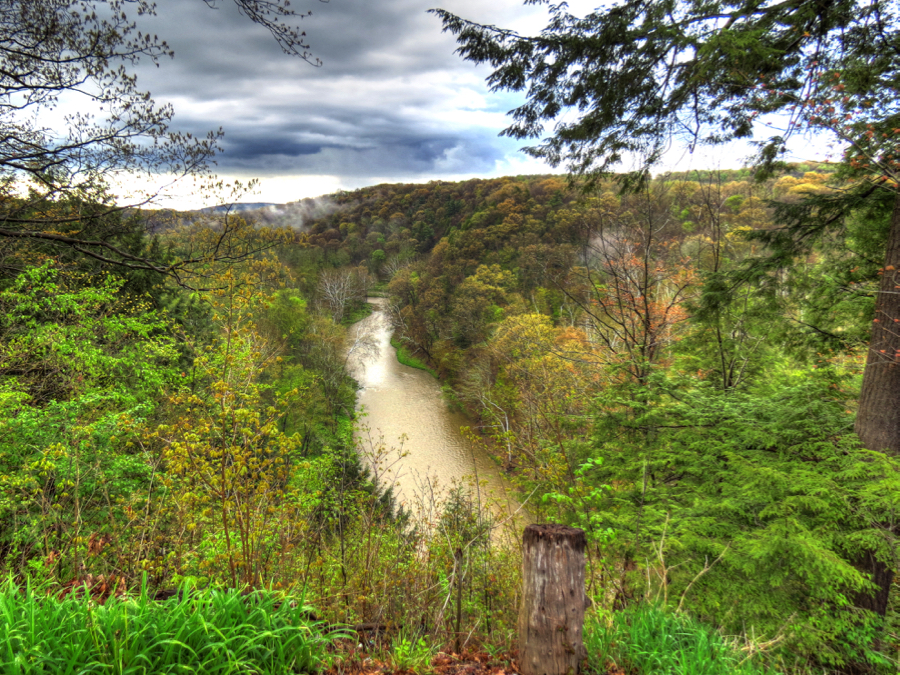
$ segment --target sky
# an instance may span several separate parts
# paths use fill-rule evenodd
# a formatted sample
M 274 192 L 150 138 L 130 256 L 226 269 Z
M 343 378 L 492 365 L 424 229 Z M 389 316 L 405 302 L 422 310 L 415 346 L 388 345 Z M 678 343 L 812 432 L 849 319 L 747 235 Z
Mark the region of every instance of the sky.
M 215 171 L 224 180 L 259 178 L 257 192 L 243 195 L 239 200 L 281 203 L 379 183 L 418 182 L 552 172 L 552 168 L 520 152 L 525 143 L 498 136 L 510 121 L 506 114 L 523 100 L 516 94 L 490 92 L 484 81 L 490 68 L 476 66 L 456 56 L 454 37 L 441 32 L 441 21 L 426 11 L 436 5 L 471 20 L 534 33 L 546 23 L 544 9 L 513 0 L 293 0 L 294 10 L 314 12 L 300 22 L 314 53 L 323 63 L 319 68 L 284 54 L 266 29 L 244 18 L 230 0 L 218 0 L 212 10 L 204 0 L 158 0 L 156 17 L 141 17 L 139 27 L 164 39 L 175 52 L 174 59 L 162 59 L 158 67 L 146 62 L 137 67 L 138 87 L 150 91 L 157 103 L 171 103 L 175 109 L 174 128 L 199 134 L 223 126 L 225 135 Z M 667 155 L 660 170 L 740 166 L 751 150 L 741 145 L 691 156 L 677 146 Z M 203 205 L 187 182 L 159 205 L 191 209 Z M 594 5 L 587 0 L 570 1 L 572 13 L 587 13 Z

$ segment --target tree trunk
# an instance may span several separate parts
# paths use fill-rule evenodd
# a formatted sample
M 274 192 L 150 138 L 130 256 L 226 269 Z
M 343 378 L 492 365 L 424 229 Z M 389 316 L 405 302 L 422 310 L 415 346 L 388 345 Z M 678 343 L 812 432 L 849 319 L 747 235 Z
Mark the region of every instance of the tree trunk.
M 875 314 L 860 398 L 855 430 L 864 446 L 870 450 L 883 451 L 895 456 L 900 455 L 900 193 L 895 201 L 881 282 L 877 299 Z
M 855 426 L 855 430 L 863 446 L 871 450 L 885 452 L 893 456 L 900 456 L 900 193 L 895 199 L 881 282 L 876 302 L 875 314 Z M 861 552 L 856 562 L 858 569 L 870 575 L 878 589 L 872 594 L 865 594 L 857 598 L 856 605 L 884 616 L 887 608 L 888 593 L 894 576 L 893 567 L 877 559 L 872 552 Z
M 523 536 L 523 595 L 518 624 L 519 642 L 519 663 L 521 675 L 576 675 L 583 655 L 583 627 L 586 604 L 585 589 L 585 558 L 586 538 L 583 530 L 555 524 L 526 526 Z

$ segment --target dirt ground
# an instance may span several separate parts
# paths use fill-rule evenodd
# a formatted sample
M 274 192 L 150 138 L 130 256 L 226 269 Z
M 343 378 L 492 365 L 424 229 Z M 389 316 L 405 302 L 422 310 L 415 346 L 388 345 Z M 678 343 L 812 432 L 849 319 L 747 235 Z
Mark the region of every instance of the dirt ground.
M 517 655 L 515 651 L 492 655 L 486 652 L 472 651 L 464 651 L 460 654 L 456 654 L 440 652 L 432 658 L 430 665 L 414 670 L 399 670 L 391 663 L 356 651 L 356 645 L 351 645 L 349 641 L 337 646 L 336 652 L 339 657 L 337 661 L 324 675 L 487 675 L 516 675 L 520 673 L 517 662 Z M 595 673 L 591 675 L 626 675 L 623 671 L 614 669 L 602 674 Z M 587 673 L 586 669 L 582 669 L 582 673 Z
M 430 667 L 419 669 L 417 675 L 423 675 L 427 672 L 432 675 L 513 675 L 519 673 L 513 654 L 498 655 L 492 656 L 487 653 L 464 652 L 460 655 L 454 654 L 439 653 L 432 658 Z M 337 663 L 327 671 L 325 675 L 391 675 L 395 673 L 409 673 L 413 671 L 402 671 L 395 668 L 393 664 L 359 653 L 346 653 L 341 655 Z

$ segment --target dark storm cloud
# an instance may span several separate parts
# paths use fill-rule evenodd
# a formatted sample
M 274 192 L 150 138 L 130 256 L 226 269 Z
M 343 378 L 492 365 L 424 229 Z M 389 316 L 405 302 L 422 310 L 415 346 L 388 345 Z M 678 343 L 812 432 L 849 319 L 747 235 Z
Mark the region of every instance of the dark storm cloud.
M 361 125 L 353 134 L 331 135 L 332 142 L 318 144 L 306 141 L 309 132 L 285 128 L 271 127 L 259 130 L 256 135 L 226 133 L 223 144 L 225 151 L 219 160 L 226 159 L 228 167 L 243 172 L 257 171 L 265 175 L 300 173 L 317 174 L 334 174 L 357 177 L 394 175 L 405 178 L 421 173 L 428 174 L 444 168 L 451 174 L 467 168 L 473 172 L 491 171 L 498 153 L 477 138 L 473 141 L 458 135 L 443 135 L 407 129 L 383 119 L 380 124 Z M 465 157 L 465 167 L 452 162 L 454 151 Z M 329 130 L 320 128 L 319 134 L 325 136 Z
M 297 142 L 283 136 L 277 137 L 264 136 L 260 137 L 252 137 L 244 135 L 236 138 L 232 137 L 225 144 L 226 150 L 233 161 L 238 161 L 242 158 L 251 158 L 262 156 L 280 155 L 291 158 L 295 158 L 302 155 L 313 155 L 322 151 L 323 146 L 319 144 L 314 144 Z
M 453 38 L 441 33 L 439 19 L 426 13 L 436 0 L 332 0 L 328 3 L 310 2 L 297 10 L 313 9 L 313 15 L 300 21 L 314 52 L 325 64 L 318 68 L 283 54 L 268 32 L 240 15 L 230 0 L 220 0 L 218 9 L 209 9 L 202 0 L 170 0 L 158 4 L 158 15 L 140 26 L 164 38 L 176 52 L 175 60 L 164 59 L 158 68 L 142 64 L 138 81 L 159 100 L 172 102 L 176 110 L 175 127 L 197 133 L 224 126 L 224 152 L 218 159 L 218 170 L 274 176 L 312 174 L 354 177 L 354 183 L 368 176 L 384 179 L 489 172 L 517 146 L 496 136 L 507 121 L 502 114 L 516 101 L 488 94 L 482 80 L 486 73 L 455 57 Z M 458 0 L 450 9 L 478 19 L 502 23 L 523 12 L 518 0 L 503 0 L 484 15 L 484 5 L 470 0 Z

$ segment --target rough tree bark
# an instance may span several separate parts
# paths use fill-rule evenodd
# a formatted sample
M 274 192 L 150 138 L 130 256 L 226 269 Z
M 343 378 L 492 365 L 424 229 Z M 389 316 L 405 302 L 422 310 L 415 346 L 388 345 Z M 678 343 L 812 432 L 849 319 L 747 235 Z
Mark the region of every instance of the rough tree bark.
M 855 426 L 855 430 L 863 446 L 874 451 L 882 451 L 893 456 L 900 456 L 900 193 L 895 199 L 881 282 L 876 302 L 875 314 Z M 889 592 L 894 575 L 894 567 L 880 560 L 871 552 L 862 552 L 856 562 L 858 569 L 870 574 L 878 588 L 873 594 L 862 594 L 856 598 L 856 605 L 885 616 Z
M 875 314 L 856 421 L 856 432 L 865 447 L 871 450 L 884 451 L 892 455 L 900 455 L 900 368 L 900 193 L 895 199 L 883 271 L 876 306 Z
M 523 595 L 518 624 L 519 642 L 519 663 L 521 675 L 576 675 L 583 655 L 583 626 L 586 603 L 585 590 L 585 558 L 586 538 L 583 530 L 555 524 L 544 524 L 527 526 L 523 535 Z

